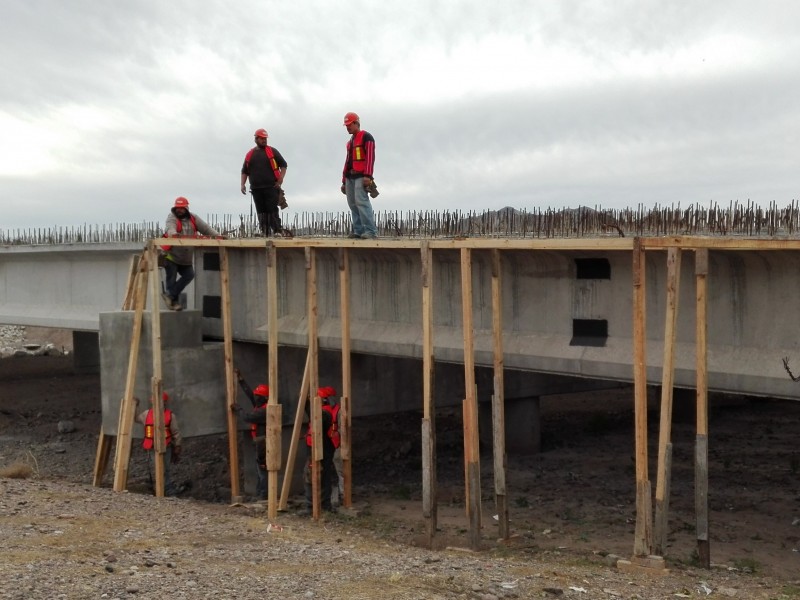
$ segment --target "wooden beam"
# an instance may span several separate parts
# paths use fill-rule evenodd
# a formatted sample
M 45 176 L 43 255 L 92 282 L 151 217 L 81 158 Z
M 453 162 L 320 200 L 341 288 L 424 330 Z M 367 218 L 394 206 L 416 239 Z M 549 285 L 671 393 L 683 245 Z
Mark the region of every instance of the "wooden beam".
M 707 279 L 709 268 L 709 254 L 707 249 L 700 249 L 695 252 L 696 302 L 696 422 L 695 473 L 695 495 L 696 529 L 698 556 L 700 564 L 707 569 L 711 567 L 709 528 L 708 482 L 708 392 L 707 369 Z
M 151 271 L 151 327 L 152 349 L 152 374 L 151 386 L 154 435 L 155 493 L 157 497 L 164 497 L 164 456 L 166 449 L 166 437 L 164 419 L 164 409 L 162 395 L 162 352 L 160 306 L 160 279 L 158 269 L 158 248 L 154 243 L 149 250 L 149 260 Z
M 308 351 L 297 406 L 293 430 L 284 473 L 284 478 L 279 505 L 279 510 L 286 510 L 288 503 L 288 497 L 291 486 L 298 447 L 306 439 L 302 435 L 303 419 L 309 391 L 310 367 L 311 353 Z
M 637 237 L 634 242 L 632 274 L 633 294 L 633 333 L 634 355 L 634 384 L 636 491 L 636 522 L 633 557 L 647 556 L 651 554 L 652 542 L 652 492 L 648 474 L 647 423 L 646 303 L 646 257 L 642 239 Z
M 502 292 L 502 264 L 500 251 L 496 249 L 491 251 L 492 295 L 493 377 L 492 414 L 494 480 L 495 488 L 495 502 L 498 518 L 499 536 L 503 539 L 508 539 L 510 535 L 506 478 L 507 457 L 506 450 L 504 400 L 504 360 L 503 337 Z
M 420 248 L 421 257 L 422 325 L 423 334 L 422 349 L 423 371 L 423 416 L 421 425 L 422 443 L 422 501 L 423 517 L 426 523 L 427 540 L 428 546 L 433 548 L 438 522 L 436 451 L 436 441 L 434 379 L 433 314 L 432 292 L 433 270 L 433 253 L 427 241 L 423 241 Z
M 310 396 L 312 400 L 310 419 L 312 428 L 311 469 L 312 491 L 312 515 L 315 520 L 319 519 L 321 507 L 320 499 L 321 485 L 321 463 L 323 458 L 321 400 L 318 395 L 319 382 L 318 371 L 318 332 L 317 277 L 316 250 L 312 248 L 305 248 L 307 279 L 307 303 L 308 345 L 310 357 Z
M 234 375 L 232 321 L 230 286 L 230 266 L 228 249 L 223 246 L 220 250 L 220 266 L 221 312 L 223 332 L 224 365 L 226 389 L 226 406 L 229 462 L 231 493 L 231 503 L 241 502 L 240 479 L 238 445 L 238 422 L 235 410 L 237 400 L 236 395 L 236 379 Z
M 464 347 L 465 392 L 466 396 L 464 403 L 464 425 L 466 510 L 470 525 L 470 544 L 473 549 L 477 549 L 480 545 L 481 513 L 480 458 L 478 439 L 478 411 L 475 384 L 474 339 L 472 290 L 472 264 L 471 249 L 461 248 L 462 323 Z
M 340 452 L 342 463 L 344 486 L 344 492 L 343 505 L 348 508 L 352 507 L 352 404 L 351 340 L 350 297 L 350 277 L 349 254 L 347 248 L 338 248 L 338 258 L 340 297 L 341 339 L 342 391 L 341 390 L 339 420 L 341 441 Z
M 121 492 L 127 489 L 128 474 L 132 442 L 131 435 L 135 414 L 134 394 L 142 328 L 143 314 L 146 304 L 146 298 L 148 279 L 148 271 L 143 271 L 137 279 L 132 330 L 124 393 L 121 399 L 115 451 L 114 472 L 114 480 L 113 487 L 114 491 Z
M 282 413 L 278 404 L 279 398 L 279 354 L 278 293 L 277 258 L 276 246 L 270 239 L 267 243 L 267 292 L 268 342 L 268 380 L 270 390 L 266 415 L 266 433 L 267 481 L 268 499 L 267 506 L 268 518 L 276 520 L 279 504 L 278 474 L 281 466 Z M 269 455 L 271 451 L 276 454 L 277 460 Z M 273 419 L 279 419 L 276 423 Z
M 662 376 L 660 425 L 659 432 L 659 447 L 657 480 L 655 500 L 654 546 L 653 554 L 664 555 L 668 532 L 669 495 L 671 471 L 671 430 L 673 406 L 674 366 L 674 352 L 679 303 L 681 263 L 681 248 L 669 247 L 667 254 L 667 289 Z

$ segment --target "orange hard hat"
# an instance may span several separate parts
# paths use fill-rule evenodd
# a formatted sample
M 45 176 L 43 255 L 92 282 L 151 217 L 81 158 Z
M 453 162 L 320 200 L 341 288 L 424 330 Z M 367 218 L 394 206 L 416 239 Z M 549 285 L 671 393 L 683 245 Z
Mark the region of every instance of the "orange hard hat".
M 260 384 L 253 391 L 254 395 L 265 397 L 269 397 L 269 389 L 268 385 Z
M 175 199 L 174 208 L 188 208 L 189 204 L 189 200 L 184 197 L 179 197 Z
M 264 128 L 260 128 L 255 131 L 254 136 L 255 137 L 260 137 L 267 138 L 268 136 L 267 132 Z
M 345 114 L 344 119 L 344 126 L 347 126 L 355 122 L 360 122 L 360 118 L 359 117 L 356 113 L 353 112 L 349 112 Z

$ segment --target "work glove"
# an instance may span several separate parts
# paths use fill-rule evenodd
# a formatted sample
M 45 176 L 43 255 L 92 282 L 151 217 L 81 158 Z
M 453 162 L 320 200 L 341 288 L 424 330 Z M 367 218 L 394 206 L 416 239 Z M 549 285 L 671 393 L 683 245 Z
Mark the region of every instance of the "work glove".
M 341 193 L 346 195 L 346 187 L 344 183 L 341 186 L 340 191 L 341 189 Z
M 363 182 L 364 186 L 368 193 L 371 198 L 376 198 L 379 194 L 376 184 L 373 178 L 364 177 Z
M 278 206 L 283 210 L 287 208 L 288 208 L 288 203 L 287 203 L 284 190 L 281 188 L 280 190 Z

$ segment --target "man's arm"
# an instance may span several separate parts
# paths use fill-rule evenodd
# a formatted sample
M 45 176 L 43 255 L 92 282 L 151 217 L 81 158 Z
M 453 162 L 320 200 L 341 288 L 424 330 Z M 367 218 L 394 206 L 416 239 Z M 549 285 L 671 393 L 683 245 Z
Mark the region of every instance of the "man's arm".
M 254 394 L 252 389 L 243 377 L 238 369 L 234 369 L 234 373 L 239 383 L 241 388 L 250 401 L 253 407 L 257 406 Z
M 255 409 L 243 415 L 243 420 L 248 423 L 265 424 L 266 420 L 266 406 Z
M 197 232 L 204 235 L 217 237 L 222 235 L 203 220 L 195 214 L 194 216 L 197 229 Z
M 170 423 L 170 430 L 172 437 L 171 442 L 175 450 L 182 446 L 182 438 L 175 413 L 173 411 Z

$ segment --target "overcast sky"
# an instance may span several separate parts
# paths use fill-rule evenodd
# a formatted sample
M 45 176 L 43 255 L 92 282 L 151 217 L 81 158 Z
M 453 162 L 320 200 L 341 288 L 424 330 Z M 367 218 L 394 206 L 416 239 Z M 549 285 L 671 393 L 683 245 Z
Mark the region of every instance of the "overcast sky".
M 0 22 L 0 193 L 3 207 L 0 229 L 57 225 L 162 221 L 176 196 L 188 196 L 192 210 L 202 215 L 249 214 L 249 198 L 239 193 L 239 173 L 255 129 L 263 126 L 289 165 L 285 186 L 289 211 L 346 211 L 339 188 L 347 134 L 341 122 L 346 111 L 355 111 L 376 140 L 376 178 L 381 192 L 374 209 L 391 211 L 598 206 L 608 208 L 738 201 L 785 206 L 798 196 L 800 105 L 800 2 L 793 0 L 670 2 L 647 0 L 362 1 L 148 0 L 4 0 Z

